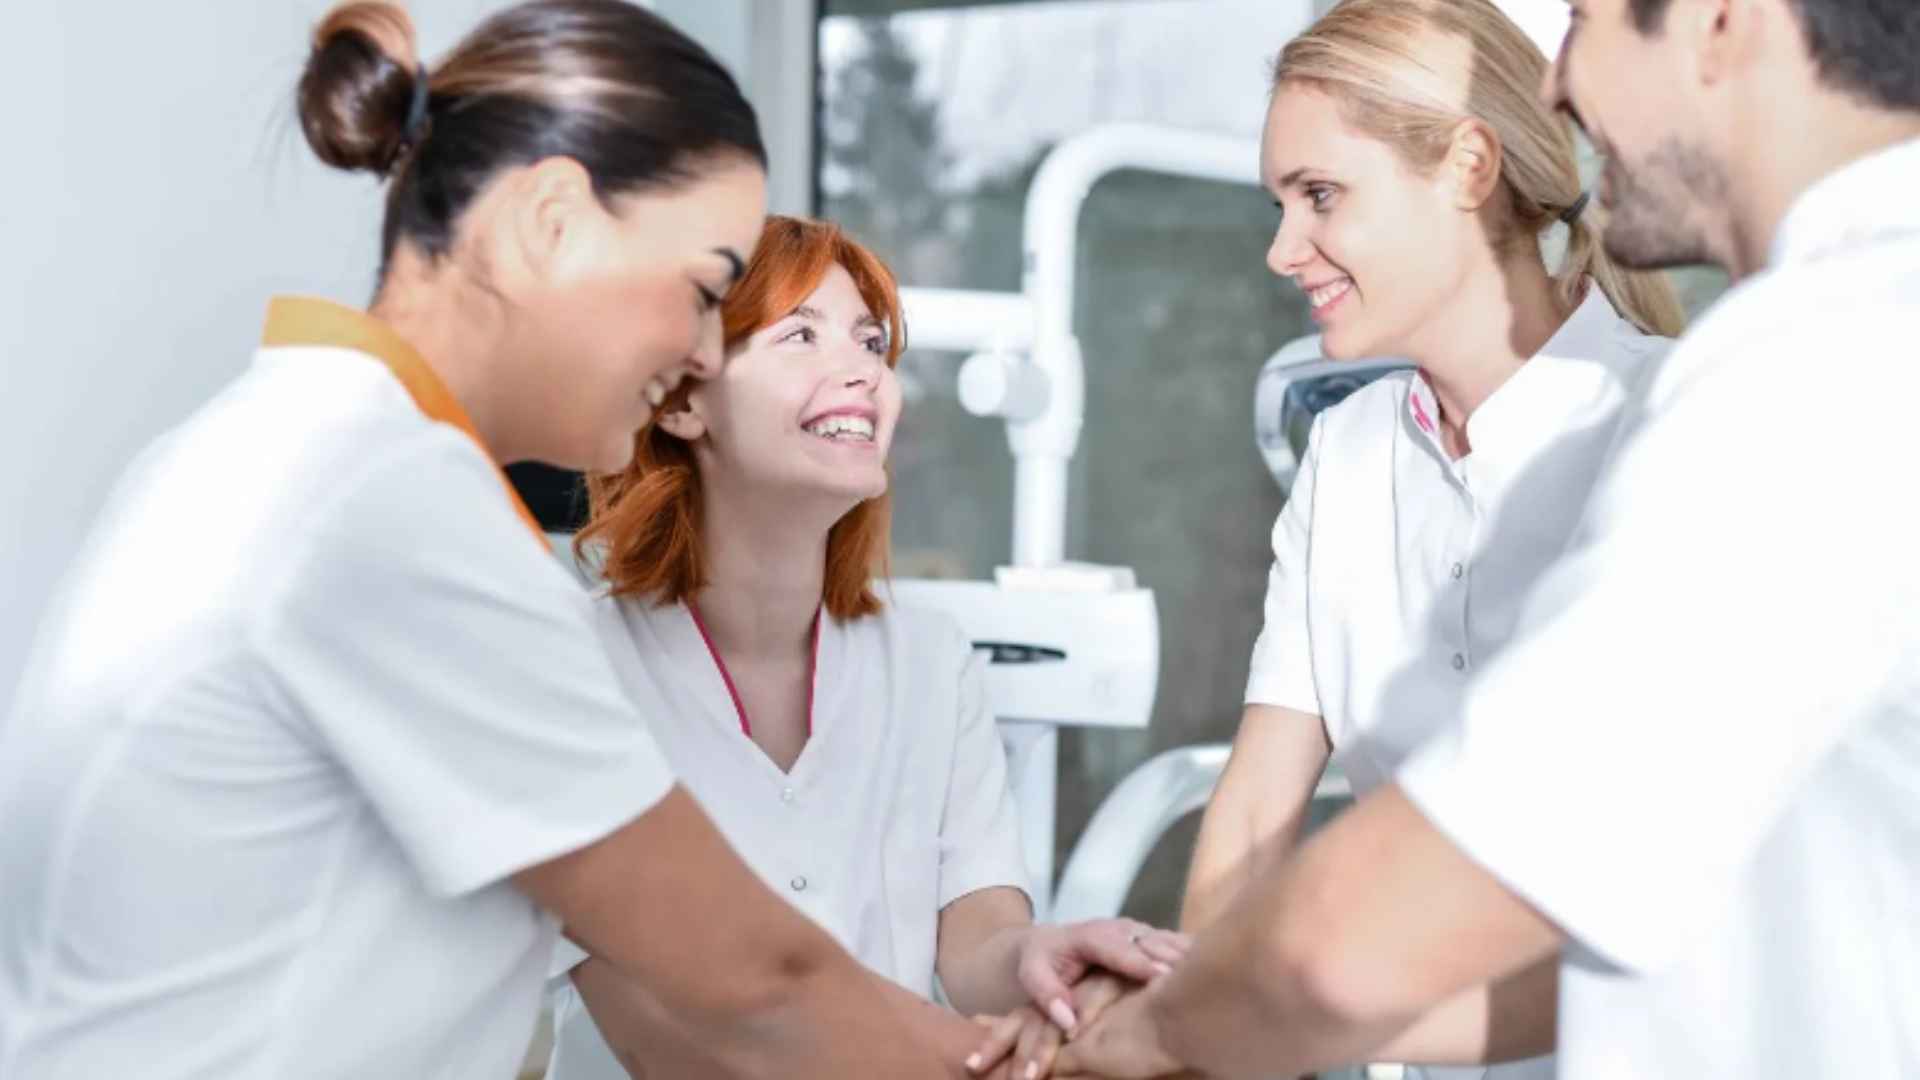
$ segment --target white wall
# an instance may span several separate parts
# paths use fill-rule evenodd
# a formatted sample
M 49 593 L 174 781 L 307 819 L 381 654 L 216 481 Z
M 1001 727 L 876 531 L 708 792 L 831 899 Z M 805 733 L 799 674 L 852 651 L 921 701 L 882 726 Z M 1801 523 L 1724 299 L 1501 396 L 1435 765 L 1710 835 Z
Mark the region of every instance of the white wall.
M 646 0 L 650 6 L 712 50 L 736 75 L 756 109 L 769 156 L 769 207 L 777 213 L 804 214 L 812 212 L 815 93 L 814 39 L 819 0 Z
M 376 182 L 323 169 L 304 148 L 290 104 L 310 28 L 329 0 L 198 0 L 187 4 L 41 2 L 8 4 L 9 60 L 0 66 L 0 111 L 8 147 L 0 168 L 0 522 L 0 720 L 10 699 L 36 623 L 67 558 L 130 456 L 246 367 L 269 295 L 294 290 L 362 304 L 371 291 L 380 205 Z M 501 0 L 411 0 L 424 54 L 436 56 Z M 724 61 L 739 71 L 748 58 L 745 42 L 713 42 Z M 741 7 L 752 0 L 663 0 L 658 8 Z

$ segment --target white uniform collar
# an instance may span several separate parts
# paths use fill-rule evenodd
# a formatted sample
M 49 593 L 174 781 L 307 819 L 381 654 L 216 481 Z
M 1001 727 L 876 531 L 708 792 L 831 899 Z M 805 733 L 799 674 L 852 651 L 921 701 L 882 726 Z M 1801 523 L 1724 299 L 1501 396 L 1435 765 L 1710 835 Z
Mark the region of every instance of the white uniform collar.
M 1771 267 L 1815 260 L 1884 235 L 1920 232 L 1920 138 L 1883 149 L 1846 165 L 1819 180 L 1796 199 L 1775 234 L 1767 263 Z
M 1505 381 L 1468 419 L 1468 437 L 1476 455 L 1490 442 L 1495 448 L 1511 440 L 1531 448 L 1537 430 L 1556 427 L 1564 413 L 1587 402 L 1592 379 L 1572 378 L 1564 370 L 1549 376 L 1537 362 L 1544 359 L 1575 362 L 1597 379 L 1605 379 L 1624 357 L 1617 344 L 1623 320 L 1596 282 L 1589 281 L 1585 298 L 1536 355 Z M 1415 371 L 1407 397 L 1407 418 L 1443 462 L 1448 460 L 1437 431 L 1439 411 L 1433 390 L 1422 373 Z

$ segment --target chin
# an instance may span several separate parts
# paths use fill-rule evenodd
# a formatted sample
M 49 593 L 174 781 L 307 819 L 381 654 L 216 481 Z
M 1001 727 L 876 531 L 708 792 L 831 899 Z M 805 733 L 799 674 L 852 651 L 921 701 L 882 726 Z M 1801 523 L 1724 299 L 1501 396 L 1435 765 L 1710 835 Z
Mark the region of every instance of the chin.
M 1337 361 L 1362 359 L 1370 355 L 1360 349 L 1355 339 L 1348 334 L 1336 330 L 1322 331 L 1321 342 L 1321 352 L 1324 358 Z
M 887 492 L 888 486 L 884 477 L 876 479 L 842 477 L 821 486 L 822 493 L 847 500 L 852 506 L 879 497 Z
M 1337 361 L 1360 361 L 1406 357 L 1406 335 L 1398 327 L 1378 328 L 1344 327 L 1322 332 L 1321 353 L 1324 358 Z

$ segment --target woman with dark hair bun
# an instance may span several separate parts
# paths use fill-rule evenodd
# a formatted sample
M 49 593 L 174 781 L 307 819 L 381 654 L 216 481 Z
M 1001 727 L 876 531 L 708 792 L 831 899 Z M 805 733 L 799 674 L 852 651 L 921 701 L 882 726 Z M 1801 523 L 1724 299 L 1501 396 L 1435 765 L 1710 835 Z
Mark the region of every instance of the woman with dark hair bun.
M 377 287 L 366 311 L 311 299 L 274 299 L 251 368 L 137 459 L 110 498 L 45 622 L 0 742 L 0 1075 L 11 1077 L 509 1077 L 526 1050 L 558 927 L 647 991 L 660 1047 L 692 1073 L 737 1076 L 960 1076 L 980 1029 L 930 1007 L 908 1009 L 745 868 L 676 780 L 625 695 L 591 626 L 589 598 L 558 564 L 499 468 L 528 460 L 584 471 L 623 468 L 637 431 L 683 379 L 715 374 L 721 361 L 719 304 L 750 258 L 764 218 L 764 154 L 753 112 L 720 65 L 654 14 L 621 0 L 544 0 L 501 10 L 431 68 L 418 61 L 410 18 L 389 2 L 344 4 L 318 27 L 297 97 L 303 133 L 325 163 L 382 177 L 387 194 Z

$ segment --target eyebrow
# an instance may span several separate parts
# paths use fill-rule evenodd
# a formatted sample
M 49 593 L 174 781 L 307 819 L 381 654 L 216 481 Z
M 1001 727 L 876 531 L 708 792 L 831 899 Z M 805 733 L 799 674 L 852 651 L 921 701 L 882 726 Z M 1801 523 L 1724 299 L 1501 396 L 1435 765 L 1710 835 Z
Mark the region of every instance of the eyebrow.
M 824 313 L 817 309 L 803 303 L 788 313 L 788 317 L 799 317 L 810 321 L 821 322 L 829 321 Z M 885 329 L 885 324 L 877 317 L 868 312 L 853 322 L 853 329 L 861 329 L 869 327 Z
M 1311 166 L 1303 166 L 1287 173 L 1279 179 L 1278 186 L 1283 189 L 1298 186 L 1304 177 L 1310 172 L 1323 171 Z
M 721 257 L 728 262 L 730 270 L 730 283 L 737 283 L 744 274 L 745 270 L 744 262 L 740 255 L 731 248 L 721 247 L 712 249 L 712 253 Z

